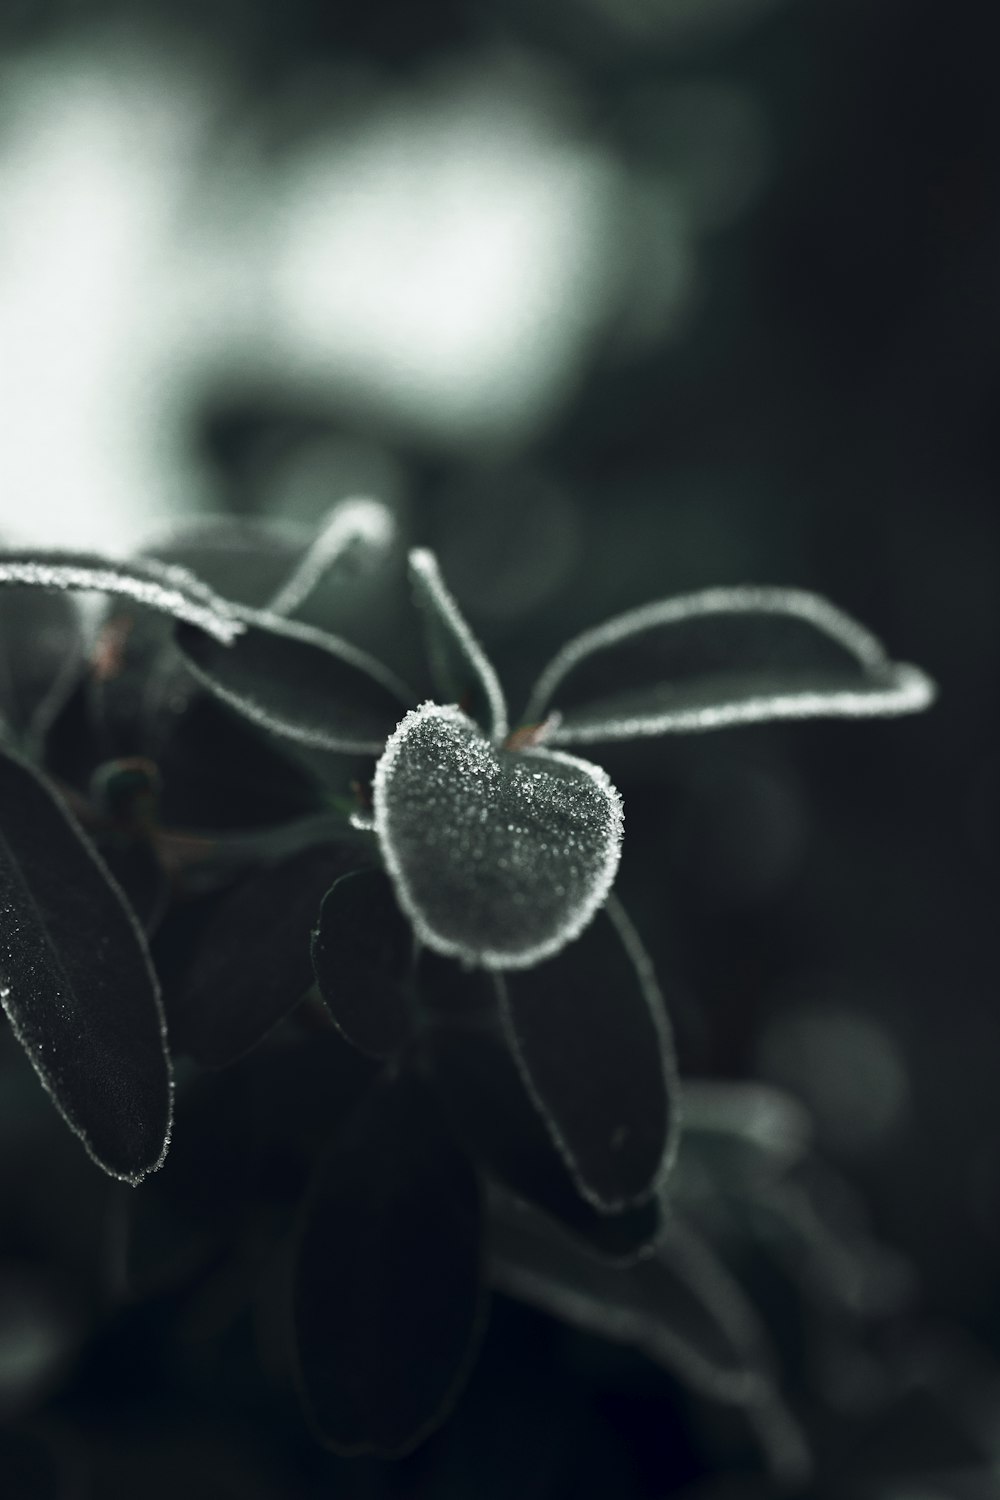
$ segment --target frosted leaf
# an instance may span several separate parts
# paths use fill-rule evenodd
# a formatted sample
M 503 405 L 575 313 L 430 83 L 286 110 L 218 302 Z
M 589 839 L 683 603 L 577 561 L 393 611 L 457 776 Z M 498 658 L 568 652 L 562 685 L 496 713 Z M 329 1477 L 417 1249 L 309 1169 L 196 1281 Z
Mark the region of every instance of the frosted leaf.
M 352 563 L 368 563 L 385 552 L 393 543 L 396 532 L 395 519 L 390 509 L 380 502 L 363 497 L 342 501 L 334 507 L 316 538 L 292 573 L 270 601 L 269 611 L 277 615 L 292 615 L 309 596 L 325 575 Z
M 226 704 L 261 727 L 303 745 L 336 752 L 378 755 L 404 703 L 413 699 L 413 693 L 386 668 L 362 650 L 328 632 L 263 611 L 239 607 L 238 614 L 245 633 L 231 646 L 225 647 L 202 632 L 183 624 L 177 631 L 177 643 L 196 678 Z
M 220 643 L 229 644 L 245 630 L 234 605 L 219 596 L 186 569 L 151 559 L 133 559 L 122 562 L 89 553 L 51 552 L 0 554 L 0 584 L 60 590 L 93 591 L 128 597 L 139 604 L 199 628 Z
M 923 710 L 934 698 L 936 687 L 918 667 L 892 662 L 879 641 L 858 623 L 818 595 L 798 590 L 768 587 L 715 588 L 639 607 L 581 634 L 562 648 L 538 679 L 523 717 L 527 723 L 541 720 L 555 700 L 563 716 L 547 738 L 548 743 L 582 744 L 783 719 L 890 716 Z
M 340 1033 L 354 1046 L 373 1057 L 388 1058 L 402 1049 L 410 1037 L 410 980 L 413 963 L 413 933 L 398 908 L 390 881 L 381 870 L 364 869 L 345 874 L 325 893 L 312 931 L 310 951 L 314 975 L 321 995 Z
M 146 944 L 133 914 L 90 843 L 41 776 L 18 759 L 0 753 L 0 997 L 14 1031 L 57 1108 L 97 1164 L 112 1176 L 135 1184 L 163 1163 L 169 1141 L 172 1112 L 172 1082 L 159 989 Z
M 375 827 L 398 898 L 422 942 L 437 952 L 492 969 L 526 968 L 559 951 L 581 933 L 608 895 L 619 864 L 623 815 L 621 798 L 602 769 L 575 757 L 539 749 L 516 752 L 495 750 L 460 709 L 427 703 L 406 715 L 388 741 L 374 773 L 373 796 Z
M 413 549 L 409 555 L 410 574 L 416 600 L 423 614 L 428 655 L 436 690 L 445 701 L 460 704 L 496 744 L 502 742 L 508 733 L 507 708 L 503 692 L 495 671 L 464 619 L 454 599 L 443 582 L 435 555 L 428 549 Z
M 510 1049 L 526 1086 L 581 1195 L 602 1213 L 617 1212 L 648 1198 L 663 1185 L 677 1151 L 679 1090 L 673 1042 L 665 1007 L 649 959 L 619 902 L 611 895 L 605 908 L 558 966 L 542 965 L 498 981 L 500 1012 Z
M 655 1253 L 626 1268 L 608 1266 L 575 1245 L 532 1210 L 500 1193 L 491 1195 L 489 1276 L 493 1286 L 578 1328 L 640 1351 L 700 1396 L 741 1409 L 752 1426 L 773 1474 L 786 1482 L 801 1482 L 810 1474 L 812 1459 L 803 1435 L 778 1389 L 769 1339 L 745 1293 L 709 1246 L 674 1217 Z

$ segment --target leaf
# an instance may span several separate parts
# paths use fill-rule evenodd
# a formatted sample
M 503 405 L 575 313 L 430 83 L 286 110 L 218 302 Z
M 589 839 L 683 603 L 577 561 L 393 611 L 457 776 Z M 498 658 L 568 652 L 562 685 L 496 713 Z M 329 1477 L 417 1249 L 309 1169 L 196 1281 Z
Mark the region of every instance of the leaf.
M 334 506 L 312 544 L 268 604 L 269 612 L 279 615 L 292 615 L 303 604 L 324 577 L 338 576 L 352 568 L 369 566 L 384 554 L 394 541 L 396 529 L 394 516 L 387 506 L 373 499 L 351 498 Z
M 98 1164 L 111 1175 L 135 1184 L 163 1162 L 170 1135 L 172 1088 L 161 1003 L 146 945 L 134 917 L 85 836 L 40 776 L 14 757 L 0 753 L 0 996 L 13 1028 L 60 1112 Z
M 234 607 L 185 569 L 150 559 L 113 560 L 92 553 L 52 551 L 48 552 L 7 552 L 0 555 L 0 584 L 59 590 L 92 591 L 125 596 L 146 607 L 197 627 L 214 640 L 225 644 L 237 638 L 245 629 Z
M 679 1093 L 672 1039 L 666 1011 L 649 960 L 622 908 L 613 898 L 585 935 L 561 960 L 497 982 L 500 994 L 500 1013 L 513 1056 L 527 1087 L 581 1194 L 599 1211 L 619 1211 L 650 1196 L 662 1185 L 676 1155 Z
M 491 1199 L 489 1279 L 497 1289 L 600 1337 L 635 1348 L 701 1396 L 742 1409 L 753 1427 L 773 1473 L 787 1482 L 800 1483 L 809 1477 L 813 1461 L 804 1437 L 778 1390 L 769 1338 L 741 1288 L 708 1245 L 684 1225 L 673 1221 L 655 1254 L 624 1269 L 607 1266 L 575 1246 L 531 1210 L 498 1196 Z
M 770 1085 L 745 1081 L 685 1080 L 682 1091 L 684 1132 L 678 1163 L 679 1173 L 694 1165 L 708 1177 L 715 1192 L 719 1183 L 772 1178 L 783 1175 L 807 1154 L 812 1138 L 812 1120 L 800 1101 Z
M 245 631 L 231 647 L 223 646 L 210 635 L 187 624 L 178 627 L 177 642 L 196 679 L 230 707 L 260 727 L 310 747 L 345 753 L 380 754 L 401 709 L 414 695 L 383 666 L 356 647 L 317 628 L 244 607 L 238 611 Z
M 390 882 L 381 870 L 365 870 L 343 875 L 325 894 L 312 940 L 312 964 L 318 986 L 334 1021 L 345 1038 L 362 1051 L 374 1057 L 390 1057 L 406 1043 L 410 1028 L 409 984 L 413 961 L 413 936 L 398 908 Z
M 442 1007 L 442 988 L 448 1019 L 430 1027 L 422 1040 L 429 1081 L 462 1143 L 489 1173 L 520 1198 L 528 1201 L 605 1260 L 624 1265 L 648 1251 L 659 1236 L 664 1218 L 657 1198 L 616 1214 L 601 1213 L 583 1198 L 534 1103 L 500 1029 L 495 990 L 487 975 L 465 971 L 447 960 L 425 953 L 420 962 L 421 997 L 425 1008 Z
M 575 757 L 539 750 L 513 752 L 493 749 L 472 721 L 457 709 L 426 703 L 401 720 L 376 768 L 373 786 L 374 823 L 399 901 L 423 943 L 440 953 L 493 969 L 524 968 L 554 953 L 578 936 L 604 901 L 617 871 L 622 833 L 622 803 L 602 769 Z
M 402 1075 L 392 1085 L 377 1088 L 343 1131 L 317 1175 L 304 1216 L 294 1276 L 293 1307 L 297 1383 L 311 1425 L 324 1443 L 341 1453 L 397 1456 L 414 1448 L 447 1414 L 467 1376 L 482 1320 L 479 1190 L 475 1174 L 415 1081 Z
M 201 515 L 170 522 L 163 530 L 144 543 L 140 556 L 187 569 L 228 600 L 247 607 L 264 608 L 307 552 L 312 538 L 308 526 L 268 519 L 226 515 Z
M 546 743 L 582 744 L 783 719 L 883 716 L 919 711 L 932 702 L 936 687 L 917 667 L 891 662 L 880 642 L 854 620 L 817 595 L 798 590 L 768 587 L 715 588 L 644 606 L 611 619 L 568 642 L 541 674 L 525 711 L 525 722 L 544 720 L 555 703 L 560 720 L 546 736 Z
M 171 1041 L 174 1049 L 209 1067 L 224 1067 L 251 1049 L 299 1003 L 314 981 L 309 944 L 325 893 L 359 858 L 354 847 L 343 849 L 326 844 L 306 848 L 257 873 L 237 887 L 222 904 L 201 935 L 195 956 L 176 992 L 167 994 Z
M 83 648 L 80 618 L 74 601 L 66 595 L 23 589 L 13 593 L 0 589 L 0 721 L 27 747 L 38 748 L 76 683 L 83 666 Z
M 423 616 L 426 645 L 436 691 L 446 702 L 455 704 L 470 715 L 495 744 L 501 743 L 508 734 L 507 707 L 499 680 L 494 669 L 464 619 L 454 599 L 444 584 L 435 555 L 427 549 L 413 549 L 409 555 L 410 576 L 415 598 Z

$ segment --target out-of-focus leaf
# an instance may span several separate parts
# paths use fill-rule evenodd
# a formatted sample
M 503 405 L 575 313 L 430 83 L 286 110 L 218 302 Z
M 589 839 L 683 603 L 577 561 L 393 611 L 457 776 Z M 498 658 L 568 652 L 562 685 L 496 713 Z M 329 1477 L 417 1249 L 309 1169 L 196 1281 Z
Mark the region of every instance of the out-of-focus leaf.
M 808 1112 L 798 1100 L 771 1085 L 740 1081 L 685 1080 L 682 1088 L 683 1136 L 678 1161 L 679 1178 L 692 1171 L 705 1177 L 708 1191 L 715 1191 L 720 1182 L 746 1184 L 750 1180 L 773 1178 L 784 1174 L 807 1153 L 812 1139 L 812 1124 Z
M 0 997 L 16 1033 L 55 1104 L 95 1161 L 113 1176 L 135 1183 L 163 1162 L 171 1129 L 171 1080 L 158 987 L 138 924 L 85 836 L 41 777 L 18 760 L 0 754 Z
M 423 1040 L 429 1079 L 460 1139 L 491 1175 L 561 1225 L 566 1231 L 609 1262 L 624 1264 L 649 1251 L 661 1231 L 664 1213 L 656 1196 L 620 1213 L 601 1213 L 581 1195 L 533 1100 L 500 1029 L 495 996 L 489 977 L 479 971 L 466 973 L 448 961 L 425 953 L 420 964 L 421 996 L 428 1009 L 437 1002 L 435 992 L 442 984 L 450 988 L 448 1022 L 430 1027 Z M 462 1022 L 463 998 L 468 1012 L 467 1023 Z
M 232 708 L 263 728 L 307 746 L 342 753 L 379 754 L 412 694 L 387 669 L 359 649 L 323 631 L 264 612 L 241 608 L 239 614 L 245 631 L 232 646 L 224 646 L 203 630 L 182 623 L 175 636 L 185 659 L 198 681 Z
M 455 708 L 426 703 L 403 719 L 377 765 L 374 781 L 375 826 L 399 901 L 423 943 L 440 953 L 491 969 L 525 968 L 558 951 L 580 933 L 605 899 L 617 871 L 622 831 L 622 801 L 602 769 L 580 759 L 536 750 L 515 753 L 495 750 L 469 718 Z
M 500 743 L 508 733 L 507 709 L 502 689 L 495 671 L 462 615 L 452 595 L 443 582 L 435 555 L 427 549 L 413 549 L 409 555 L 409 567 L 414 596 L 423 618 L 427 651 L 436 693 L 446 702 L 456 704 L 474 720 L 494 743 Z
M 543 719 L 555 708 L 559 720 L 546 736 L 546 744 L 582 744 L 783 719 L 885 716 L 918 711 L 933 701 L 935 686 L 918 667 L 892 662 L 881 643 L 860 624 L 819 596 L 792 588 L 715 588 L 637 608 L 585 632 L 565 645 L 539 677 L 523 717 L 528 723 Z
M 560 960 L 499 980 L 500 1011 L 511 1049 L 528 1089 L 582 1195 L 600 1211 L 617 1211 L 651 1196 L 661 1185 L 676 1154 L 679 1092 L 672 1038 L 665 1006 L 647 955 L 620 905 L 613 898 L 584 935 Z
M 0 554 L 0 585 L 28 586 L 40 589 L 97 592 L 127 597 L 150 609 L 189 623 L 219 643 L 233 641 L 245 629 L 231 605 L 184 568 L 150 559 L 117 560 L 86 552 L 7 552 Z
M 297 1252 L 293 1293 L 297 1383 L 310 1423 L 323 1442 L 341 1453 L 395 1456 L 412 1449 L 445 1417 L 467 1375 L 482 1317 L 479 1190 L 475 1172 L 437 1116 L 436 1107 L 415 1081 L 404 1076 L 375 1090 L 344 1129 L 318 1172 L 305 1212 Z
M 184 567 L 227 599 L 244 606 L 263 609 L 310 548 L 311 537 L 308 527 L 264 519 L 220 515 L 189 518 L 173 524 L 143 546 L 142 555 L 165 564 Z
M 364 498 L 352 498 L 335 505 L 308 549 L 268 603 L 269 612 L 281 615 L 293 615 L 324 578 L 340 579 L 341 575 L 355 569 L 369 567 L 391 547 L 395 534 L 395 520 L 390 509 L 378 501 Z
M 706 1243 L 676 1221 L 671 1223 L 654 1255 L 625 1268 L 607 1266 L 588 1254 L 532 1210 L 496 1193 L 491 1197 L 489 1223 L 489 1278 L 496 1288 L 599 1336 L 636 1348 L 701 1396 L 741 1408 L 752 1424 L 774 1474 L 788 1482 L 802 1482 L 810 1473 L 811 1457 L 800 1428 L 780 1396 L 768 1337 L 741 1288 Z
M 321 994 L 340 1032 L 354 1045 L 371 1056 L 388 1058 L 405 1044 L 410 1030 L 410 985 L 413 956 L 413 934 L 399 910 L 388 878 L 379 870 L 363 870 L 341 876 L 324 896 L 312 940 L 312 964 Z
M 254 1046 L 298 1004 L 313 982 L 309 941 L 326 891 L 357 863 L 357 850 L 324 845 L 305 848 L 245 880 L 223 903 L 203 931 L 195 956 L 176 992 L 166 991 L 172 1047 L 213 1068 L 227 1065 Z
M 0 590 L 0 720 L 17 739 L 34 748 L 42 743 L 48 729 L 69 696 L 80 675 L 84 659 L 79 615 L 74 600 L 65 594 L 24 589 Z

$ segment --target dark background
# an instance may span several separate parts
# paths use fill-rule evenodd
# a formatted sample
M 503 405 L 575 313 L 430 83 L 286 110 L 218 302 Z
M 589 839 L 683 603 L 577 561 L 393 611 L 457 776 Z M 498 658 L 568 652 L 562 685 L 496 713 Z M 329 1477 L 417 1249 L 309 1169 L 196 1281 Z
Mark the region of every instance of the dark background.
M 656 102 L 692 80 L 723 80 L 750 95 L 767 123 L 768 165 L 760 187 L 733 221 L 696 237 L 698 294 L 670 336 L 622 349 L 611 319 L 581 359 L 574 391 L 532 437 L 518 443 L 463 444 L 408 433 L 376 410 L 301 401 L 277 388 L 212 389 L 191 425 L 190 444 L 214 472 L 220 510 L 267 511 L 261 468 L 328 433 L 389 455 L 402 479 L 412 537 L 438 549 L 448 577 L 506 682 L 522 690 L 565 637 L 623 608 L 678 591 L 749 581 L 795 584 L 830 596 L 939 681 L 939 703 L 915 721 L 789 725 L 617 747 L 600 757 L 626 797 L 628 839 L 619 887 L 656 961 L 688 1074 L 772 1078 L 815 1108 L 821 1147 L 864 1191 L 876 1230 L 918 1267 L 927 1318 L 969 1330 L 987 1353 L 1000 1338 L 995 1262 L 1000 1238 L 1000 1030 L 994 974 L 1000 772 L 997 713 L 1000 528 L 997 509 L 1000 283 L 998 127 L 989 5 L 810 0 L 731 9 L 727 23 L 629 40 L 608 13 L 567 1 L 231 4 L 128 6 L 123 14 L 212 39 L 241 83 L 243 110 L 262 113 L 320 64 L 361 63 L 386 88 L 417 77 L 443 56 L 458 63 L 511 44 L 564 71 L 581 100 L 587 130 L 632 171 L 679 149 L 656 125 Z M 399 1468 L 342 1464 L 300 1445 L 293 1413 L 253 1424 L 239 1406 L 173 1409 L 155 1388 L 125 1436 L 96 1387 L 94 1422 L 110 1448 L 134 1450 L 135 1490 L 123 1456 L 109 1493 L 141 1493 L 152 1452 L 164 1481 L 207 1495 L 668 1495 L 712 1467 L 671 1384 L 501 1300 L 474 1383 L 448 1434 Z M 119 15 L 113 6 L 8 3 L 0 11 L 0 45 L 8 57 L 58 43 L 68 28 Z M 569 558 L 526 610 L 505 609 L 502 591 L 554 546 Z M 35 1460 L 17 1450 L 27 1496 Z

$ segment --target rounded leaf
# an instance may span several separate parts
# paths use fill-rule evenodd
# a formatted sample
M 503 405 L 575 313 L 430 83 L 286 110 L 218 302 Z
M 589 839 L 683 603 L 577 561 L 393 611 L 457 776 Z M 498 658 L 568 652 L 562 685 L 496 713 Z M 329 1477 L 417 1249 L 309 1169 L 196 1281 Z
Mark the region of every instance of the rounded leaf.
M 555 953 L 581 933 L 607 896 L 619 865 L 623 815 L 621 798 L 603 771 L 585 760 L 539 749 L 514 752 L 495 750 L 459 709 L 427 703 L 406 715 L 389 740 L 374 777 L 374 822 L 399 901 L 422 942 L 439 953 L 492 969 L 521 969 Z

